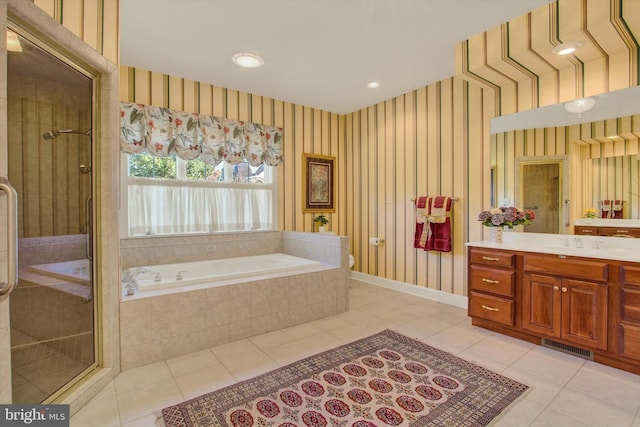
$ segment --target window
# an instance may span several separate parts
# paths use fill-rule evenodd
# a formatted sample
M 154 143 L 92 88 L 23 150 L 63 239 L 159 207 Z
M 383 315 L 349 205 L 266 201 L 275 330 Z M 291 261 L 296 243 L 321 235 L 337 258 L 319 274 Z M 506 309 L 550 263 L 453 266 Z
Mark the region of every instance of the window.
M 223 162 L 213 166 L 196 159 L 187 161 L 174 156 L 156 157 L 144 153 L 123 155 L 127 162 L 125 181 L 128 198 L 128 236 L 204 232 L 273 229 L 275 178 L 275 168 L 264 165 L 253 167 L 245 161 L 236 165 L 230 165 Z

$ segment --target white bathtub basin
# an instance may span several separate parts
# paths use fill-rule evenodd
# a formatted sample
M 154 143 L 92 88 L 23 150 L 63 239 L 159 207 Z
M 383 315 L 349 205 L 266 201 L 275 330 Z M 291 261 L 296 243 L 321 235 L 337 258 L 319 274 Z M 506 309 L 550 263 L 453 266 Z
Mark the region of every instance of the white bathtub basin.
M 88 286 L 90 283 L 90 263 L 88 259 L 81 259 L 79 260 L 75 260 L 62 262 L 33 265 L 27 267 L 28 270 L 39 274 L 71 282 L 83 284 Z
M 245 277 L 270 275 L 279 273 L 312 271 L 325 267 L 319 262 L 282 253 L 270 254 L 183 263 L 149 266 L 150 272 L 139 274 L 135 281 L 137 290 L 141 292 L 212 282 L 217 282 Z

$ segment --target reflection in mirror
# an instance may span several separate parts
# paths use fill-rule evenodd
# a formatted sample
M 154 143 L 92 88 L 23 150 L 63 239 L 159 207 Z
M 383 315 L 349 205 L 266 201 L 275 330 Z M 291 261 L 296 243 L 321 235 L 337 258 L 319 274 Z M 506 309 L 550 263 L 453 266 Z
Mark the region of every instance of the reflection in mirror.
M 568 192 L 568 183 L 564 178 L 568 175 L 566 171 L 566 162 L 564 156 L 542 156 L 540 157 L 522 157 L 516 158 L 516 180 L 518 184 L 517 193 L 517 205 L 523 209 L 533 211 L 537 218 L 532 224 L 524 226 L 524 232 L 549 233 L 564 233 L 569 223 L 565 206 L 566 196 Z
M 599 208 L 600 200 L 623 200 L 623 219 L 640 219 L 640 203 L 638 185 L 640 174 L 638 163 L 638 154 L 640 150 L 640 114 L 586 123 L 555 127 L 546 127 L 505 131 L 491 135 L 490 164 L 497 194 L 494 198 L 500 203 L 504 200 L 514 200 L 517 206 L 523 202 L 518 197 L 520 183 L 516 158 L 523 157 L 550 158 L 554 156 L 563 156 L 568 160 L 565 183 L 569 186 L 560 201 L 565 213 L 561 218 L 560 224 L 570 224 L 565 227 L 565 233 L 571 233 L 573 221 L 582 217 L 585 209 L 591 207 Z
M 626 219 L 640 219 L 640 198 L 638 192 L 639 165 L 638 156 L 634 155 L 604 157 L 584 160 L 584 162 L 590 162 L 590 168 L 584 168 L 591 171 L 591 205 L 586 207 L 593 207 L 598 210 L 597 217 L 607 217 L 608 211 L 602 212 L 602 200 L 622 200 L 622 211 L 621 218 Z M 588 198 L 585 202 L 589 202 Z
M 490 168 L 490 206 L 492 207 L 496 207 L 497 205 L 497 187 L 496 178 L 497 170 L 495 166 Z

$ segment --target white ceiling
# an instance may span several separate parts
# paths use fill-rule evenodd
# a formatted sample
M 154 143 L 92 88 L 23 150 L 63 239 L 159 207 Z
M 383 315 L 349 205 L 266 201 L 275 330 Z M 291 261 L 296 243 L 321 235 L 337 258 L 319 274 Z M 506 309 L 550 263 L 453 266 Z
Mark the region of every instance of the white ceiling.
M 457 43 L 546 4 L 552 0 L 120 0 L 121 64 L 208 83 L 341 114 L 345 114 L 455 75 L 455 47 Z M 259 69 L 243 69 L 231 63 L 231 57 L 237 50 L 260 53 L 266 64 Z M 374 79 L 382 85 L 377 89 L 367 89 L 366 84 Z

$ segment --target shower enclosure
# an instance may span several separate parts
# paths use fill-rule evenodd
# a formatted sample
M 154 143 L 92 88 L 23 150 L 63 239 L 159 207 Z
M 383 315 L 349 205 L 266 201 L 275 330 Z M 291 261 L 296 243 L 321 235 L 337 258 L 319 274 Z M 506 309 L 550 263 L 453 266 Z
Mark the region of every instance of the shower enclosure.
M 50 401 L 95 366 L 96 358 L 95 330 L 94 265 L 92 254 L 92 139 L 93 79 L 78 67 L 63 61 L 29 40 L 30 36 L 18 34 L 18 48 L 8 52 L 7 66 L 8 76 L 8 147 L 9 181 L 17 191 L 17 218 L 18 282 L 10 296 L 10 314 L 12 389 L 13 403 L 36 403 Z

